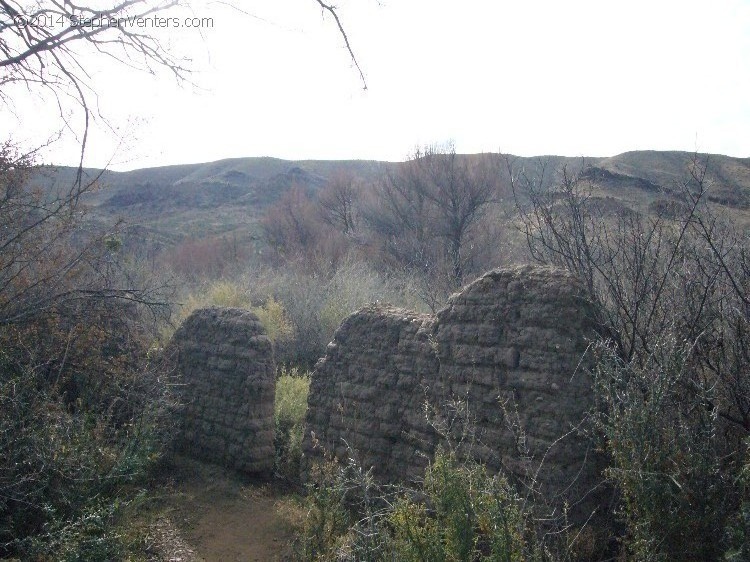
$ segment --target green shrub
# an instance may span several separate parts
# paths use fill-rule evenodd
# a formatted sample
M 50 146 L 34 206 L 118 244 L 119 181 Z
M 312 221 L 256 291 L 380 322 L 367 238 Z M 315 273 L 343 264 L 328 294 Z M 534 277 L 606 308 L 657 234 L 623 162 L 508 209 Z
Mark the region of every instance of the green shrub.
M 241 308 L 250 308 L 251 304 L 249 295 L 239 283 L 224 279 L 220 279 L 199 287 L 193 288 L 182 300 L 178 315 L 178 323 L 188 317 L 194 310 L 210 306 L 215 306 Z
M 282 304 L 272 296 L 269 296 L 263 305 L 251 308 L 262 324 L 268 336 L 275 346 L 287 341 L 293 336 L 293 328 L 287 316 L 287 314 Z
M 332 460 L 316 464 L 312 468 L 307 486 L 306 506 L 307 510 L 301 534 L 297 539 L 298 558 L 305 561 L 318 561 L 337 560 L 337 553 L 346 545 L 351 529 L 352 516 L 346 502 L 347 491 L 350 487 L 342 467 Z
M 521 500 L 502 476 L 489 476 L 483 466 L 467 461 L 459 461 L 453 454 L 439 450 L 427 471 L 421 486 L 416 489 L 399 488 L 394 490 L 376 486 L 369 471 L 363 471 L 352 458 L 344 465 L 329 461 L 316 465 L 311 473 L 307 497 L 308 515 L 299 543 L 300 558 L 307 561 L 348 560 L 427 562 L 557 560 L 539 547 Z
M 317 271 L 309 271 L 290 263 L 278 269 L 258 267 L 245 271 L 242 275 L 193 286 L 180 299 L 181 304 L 175 315 L 173 326 L 162 331 L 161 340 L 167 341 L 176 327 L 195 309 L 212 305 L 245 308 L 256 313 L 274 343 L 277 362 L 282 363 L 310 366 L 321 356 L 343 319 L 365 305 L 378 301 L 417 310 L 423 308 L 413 289 L 410 279 L 388 276 L 378 272 L 368 263 L 349 259 L 339 264 L 337 268 L 324 274 Z
M 612 349 L 600 346 L 601 357 L 597 369 L 597 394 L 603 402 L 600 425 L 611 460 L 607 473 L 620 490 L 623 500 L 622 512 L 628 531 L 626 546 L 628 553 L 639 561 L 698 561 L 719 560 L 727 548 L 727 529 L 739 507 L 739 480 L 736 471 L 736 460 L 726 456 L 719 437 L 722 433 L 722 422 L 717 414 L 710 388 L 705 389 L 704 403 L 696 407 L 684 398 L 685 382 L 690 379 L 690 348 L 666 337 L 653 344 L 653 353 L 645 364 L 625 363 Z
M 310 375 L 295 368 L 286 368 L 282 366 L 279 371 L 276 383 L 275 410 L 275 447 L 276 451 L 275 472 L 281 477 L 292 483 L 298 481 L 302 452 L 302 443 L 310 382 Z
M 118 535 L 112 531 L 121 507 L 127 503 L 159 453 L 161 435 L 146 412 L 137 413 L 120 429 L 113 428 L 109 421 L 91 410 L 77 411 L 67 406 L 62 396 L 36 371 L 16 365 L 5 357 L 0 363 L 0 557 L 17 556 L 25 559 L 88 560 L 122 559 L 117 553 L 123 547 Z
M 526 559 L 524 539 L 525 522 L 518 498 L 505 479 L 497 475 L 491 478 L 482 466 L 471 462 L 459 462 L 454 455 L 438 451 L 433 462 L 427 470 L 421 492 L 426 499 L 419 503 L 402 496 L 387 519 L 394 535 L 393 546 L 397 559 L 411 562 L 481 560 L 519 561 Z
M 26 325 L 0 329 L 0 558 L 15 557 L 32 560 L 74 560 L 123 559 L 113 553 L 122 546 L 118 533 L 113 531 L 121 510 L 145 483 L 173 429 L 174 399 L 170 391 L 169 376 L 163 366 L 147 362 L 143 336 L 134 330 L 124 331 L 130 324 L 116 325 L 112 319 L 124 319 L 111 303 L 102 310 L 103 318 L 93 311 L 80 324 L 52 313 Z M 32 345 L 22 346 L 17 343 L 29 341 Z

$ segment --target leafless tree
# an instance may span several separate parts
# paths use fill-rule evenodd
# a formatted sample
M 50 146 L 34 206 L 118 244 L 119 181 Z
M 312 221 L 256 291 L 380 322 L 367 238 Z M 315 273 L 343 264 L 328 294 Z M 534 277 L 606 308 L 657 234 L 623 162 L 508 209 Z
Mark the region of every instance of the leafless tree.
M 82 212 L 77 206 L 77 192 L 64 188 L 59 191 L 32 188 L 29 176 L 35 172 L 30 155 L 19 155 L 10 144 L 0 148 L 0 282 L 0 326 L 25 322 L 54 311 L 59 315 L 68 309 L 79 308 L 84 301 L 95 302 L 107 301 L 145 305 L 155 314 L 167 313 L 168 308 L 161 289 L 133 277 L 133 273 L 123 269 L 119 254 L 118 225 L 96 232 L 82 228 Z
M 600 425 L 612 463 L 609 473 L 625 497 L 623 511 L 634 539 L 631 545 L 638 560 L 657 552 L 666 559 L 697 560 L 715 559 L 726 548 L 727 524 L 742 511 L 738 481 L 747 459 L 747 440 L 750 430 L 750 324 L 748 255 L 750 242 L 746 232 L 709 203 L 708 160 L 695 156 L 683 182 L 664 191 L 670 203 L 653 207 L 648 212 L 609 208 L 603 200 L 594 196 L 587 172 L 564 173 L 561 184 L 549 190 L 542 187 L 537 177 L 527 177 L 522 169 L 511 170 L 522 231 L 526 236 L 531 255 L 539 262 L 564 267 L 583 283 L 586 298 L 595 303 L 600 342 L 594 349 L 604 350 L 595 369 Z
M 1 0 L 0 5 L 0 99 L 7 110 L 13 110 L 16 91 L 11 88 L 15 84 L 56 102 L 64 126 L 74 132 L 80 140 L 80 163 L 76 187 L 83 190 L 82 167 L 92 113 L 93 86 L 90 82 L 90 74 L 85 55 L 94 54 L 127 67 L 132 67 L 152 73 L 163 68 L 182 81 L 188 74 L 187 61 L 172 54 L 152 31 L 154 27 L 148 24 L 149 18 L 162 17 L 171 9 L 179 5 L 182 0 L 124 0 L 109 4 L 80 4 L 56 0 L 23 3 L 12 0 Z M 71 114 L 77 119 L 81 119 L 83 125 L 74 125 L 68 112 L 71 102 L 76 110 Z
M 392 170 L 388 170 L 376 188 L 377 192 L 376 201 L 366 212 L 366 220 L 369 225 L 380 238 L 385 253 L 397 262 L 411 268 L 421 268 L 426 266 L 429 243 L 430 210 L 424 195 L 425 189 L 423 185 L 424 179 L 418 172 L 417 168 L 410 160 Z
M 471 262 L 471 254 L 466 250 L 472 231 L 488 204 L 494 197 L 497 189 L 496 172 L 492 165 L 492 156 L 482 154 L 482 159 L 476 162 L 462 162 L 451 144 L 445 151 L 429 147 L 416 161 L 427 181 L 419 184 L 424 190 L 423 196 L 434 208 L 437 220 L 436 234 L 445 241 L 445 246 L 451 269 L 451 275 L 457 286 L 463 284 L 467 267 Z
M 294 186 L 282 196 L 280 200 L 267 211 L 261 222 L 266 241 L 273 250 L 282 256 L 291 259 L 314 248 L 319 237 L 318 233 L 319 229 L 315 205 L 303 187 Z
M 467 275 L 477 273 L 475 240 L 477 227 L 487 207 L 497 193 L 497 172 L 494 168 L 494 156 L 482 155 L 471 159 L 457 155 L 453 146 L 433 147 L 417 150 L 406 162 L 387 172 L 377 188 L 377 203 L 365 213 L 365 219 L 375 234 L 384 253 L 393 263 L 425 278 L 433 289 L 441 286 L 448 293 L 462 285 Z
M 323 189 L 319 192 L 317 200 L 320 207 L 323 221 L 345 235 L 351 235 L 357 232 L 359 225 L 359 213 L 358 204 L 360 196 L 360 187 L 351 173 L 341 172 L 334 175 Z
M 82 231 L 80 197 L 97 185 L 98 178 L 84 176 L 83 164 L 90 122 L 95 115 L 94 92 L 90 65 L 101 59 L 154 74 L 165 71 L 180 81 L 190 77 L 189 61 L 172 53 L 153 30 L 167 19 L 182 14 L 173 10 L 190 5 L 188 0 L 121 0 L 117 2 L 74 3 L 67 0 L 40 0 L 32 2 L 0 0 L 0 109 L 15 111 L 14 100 L 19 91 L 17 86 L 57 103 L 62 124 L 77 134 L 80 142 L 80 156 L 77 174 L 67 188 L 37 189 L 33 184 L 40 179 L 32 154 L 22 154 L 9 140 L 0 150 L 0 215 L 3 225 L 0 235 L 0 323 L 16 321 L 73 299 L 110 297 L 151 302 L 151 296 L 132 287 L 117 292 L 111 282 L 102 286 L 102 274 L 115 260 L 105 247 L 105 239 L 114 240 L 117 235 L 110 233 L 86 233 Z M 334 7 L 319 0 L 315 4 L 334 20 L 350 54 L 354 57 L 348 38 Z M 75 125 L 66 111 L 72 101 L 73 117 L 82 119 L 82 125 Z M 80 273 L 84 268 L 88 270 L 86 283 Z M 79 285 L 73 287 L 69 284 L 74 277 Z
M 0 100 L 7 109 L 13 109 L 14 95 L 8 88 L 16 83 L 31 91 L 39 91 L 57 102 L 64 125 L 79 134 L 82 166 L 92 112 L 93 86 L 90 82 L 90 69 L 83 56 L 90 53 L 124 66 L 138 69 L 153 74 L 165 70 L 181 82 L 190 74 L 189 59 L 175 55 L 153 32 L 155 20 L 165 21 L 175 8 L 189 6 L 189 0 L 120 0 L 115 2 L 75 3 L 65 0 L 40 0 L 33 2 L 20 2 L 16 0 L 0 0 Z M 349 38 L 334 6 L 321 0 L 313 0 L 323 13 L 333 19 L 365 87 L 365 78 L 352 49 Z M 73 126 L 64 110 L 71 101 L 78 106 L 83 123 L 82 128 Z M 79 172 L 78 182 L 83 181 Z
M 522 170 L 514 170 L 511 174 L 523 231 L 532 257 L 537 261 L 561 266 L 574 273 L 585 285 L 590 299 L 597 302 L 600 315 L 598 323 L 606 336 L 614 339 L 623 359 L 643 361 L 660 335 L 677 328 L 688 341 L 706 337 L 706 330 L 721 314 L 727 299 L 735 300 L 737 309 L 748 320 L 747 273 L 747 237 L 740 235 L 730 221 L 718 217 L 708 203 L 707 196 L 710 187 L 706 179 L 706 164 L 695 157 L 687 180 L 670 191 L 676 199 L 671 207 L 658 207 L 648 215 L 628 209 L 610 210 L 604 202 L 591 196 L 591 186 L 580 169 L 576 174 L 564 170 L 562 183 L 552 189 L 540 188 L 539 179 L 526 177 Z

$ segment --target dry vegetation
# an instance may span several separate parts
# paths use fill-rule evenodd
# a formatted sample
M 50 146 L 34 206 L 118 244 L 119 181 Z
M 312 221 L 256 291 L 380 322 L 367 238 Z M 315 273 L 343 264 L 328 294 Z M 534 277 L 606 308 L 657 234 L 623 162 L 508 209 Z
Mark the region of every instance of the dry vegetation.
M 444 177 L 483 178 L 488 164 L 429 149 L 388 172 L 372 184 L 360 184 L 352 176 L 338 175 L 318 193 L 294 188 L 268 209 L 261 223 L 267 248 L 248 270 L 195 291 L 211 302 L 255 307 L 274 336 L 282 363 L 311 366 L 344 316 L 364 303 L 379 300 L 424 310 L 438 308 L 446 295 L 485 267 L 520 258 L 517 244 L 510 256 L 494 237 L 482 238 L 506 212 L 498 203 L 511 197 L 515 202 L 514 225 L 527 242 L 527 258 L 567 268 L 588 287 L 589 297 L 599 311 L 598 367 L 593 371 L 599 405 L 599 445 L 611 459 L 607 476 L 621 497 L 612 514 L 623 532 L 604 548 L 586 532 L 560 541 L 539 541 L 532 514 L 507 499 L 502 517 L 514 517 L 515 530 L 503 540 L 507 559 L 599 559 L 614 555 L 633 560 L 743 560 L 747 554 L 748 386 L 748 245 L 744 211 L 712 199 L 711 160 L 688 160 L 681 180 L 664 189 L 651 181 L 629 187 L 626 178 L 586 168 L 566 173 L 499 159 L 490 167 L 498 176 L 491 195 L 440 183 Z M 309 492 L 310 517 L 302 532 L 301 557 L 308 559 L 480 559 L 495 539 L 477 520 L 449 523 L 428 506 L 462 492 L 445 488 L 411 491 L 396 502 L 394 492 L 378 489 L 359 466 L 324 468 Z M 297 454 L 295 422 L 287 420 L 279 422 L 279 472 L 289 479 Z M 458 487 L 479 468 L 453 465 L 449 456 L 435 460 Z M 300 394 L 305 381 L 284 372 L 280 403 Z M 450 536 L 452 525 L 464 525 L 460 540 Z M 408 503 L 413 496 L 432 497 L 425 505 Z M 483 510 L 481 497 L 461 499 Z M 426 538 L 435 524 L 447 534 Z M 450 197 L 476 203 L 449 206 Z M 512 196 L 503 180 L 511 177 Z M 464 230 L 449 227 L 466 223 Z
M 528 258 L 565 267 L 583 281 L 599 311 L 598 367 L 593 372 L 599 404 L 599 445 L 611 458 L 607 476 L 622 498 L 613 514 L 623 532 L 605 548 L 586 533 L 547 539 L 511 486 L 477 466 L 458 463 L 448 452 L 436 458 L 422 489 L 381 490 L 361 467 L 328 465 L 311 482 L 305 506 L 288 509 L 303 514 L 296 554 L 303 559 L 510 559 L 599 559 L 615 555 L 634 560 L 741 560 L 747 557 L 748 475 L 747 447 L 750 413 L 748 378 L 748 241 L 742 210 L 711 199 L 710 162 L 695 160 L 680 183 L 638 191 L 618 176 L 587 168 L 569 175 L 491 155 L 473 158 L 455 155 L 450 147 L 423 151 L 367 182 L 351 174 L 337 173 L 317 191 L 293 187 L 262 212 L 257 239 L 249 243 L 231 237 L 188 240 L 159 254 L 144 253 L 117 228 L 93 228 L 81 214 L 81 194 L 54 188 L 35 189 L 32 165 L 6 146 L 2 155 L 3 221 L 0 304 L 2 356 L 0 503 L 0 553 L 25 559 L 136 559 L 154 556 L 148 537 L 175 531 L 160 518 L 147 525 L 132 514 L 170 440 L 171 374 L 158 362 L 158 349 L 189 311 L 210 304 L 254 309 L 273 339 L 280 368 L 276 412 L 277 478 L 297 488 L 301 433 L 311 368 L 345 316 L 376 300 L 425 311 L 438 308 L 449 293 L 489 267 Z M 625 189 L 636 190 L 633 205 Z
M 35 166 L 34 158 L 8 142 L 0 146 L 0 560 L 143 560 L 195 555 L 168 516 L 170 505 L 160 492 L 181 465 L 165 463 L 175 426 L 174 378 L 160 350 L 178 322 L 194 308 L 214 304 L 254 309 L 274 342 L 280 367 L 276 408 L 276 475 L 288 490 L 299 490 L 300 441 L 311 369 L 344 317 L 372 300 L 434 312 L 451 292 L 490 268 L 526 260 L 563 266 L 581 280 L 599 313 L 595 369 L 597 444 L 608 458 L 607 480 L 619 494 L 608 543 L 587 529 L 549 531 L 503 476 L 489 476 L 482 466 L 456 459 L 448 442 L 416 489 L 382 488 L 355 462 L 321 465 L 308 484 L 304 501 L 284 503 L 299 529 L 295 555 L 304 560 L 528 560 L 741 561 L 750 559 L 750 171 L 747 161 L 722 157 L 690 159 L 683 153 L 635 153 L 585 162 L 457 155 L 451 146 L 420 148 L 403 163 L 301 163 L 293 168 L 279 160 L 237 161 L 118 174 L 76 168 L 57 170 Z M 88 72 L 79 63 L 78 44 L 145 68 L 162 67 L 180 77 L 187 71 L 152 37 L 130 33 L 123 26 L 95 31 L 72 25 L 56 36 L 42 25 L 21 25 L 17 17 L 28 9 L 18 2 L 2 2 L 0 31 L 1 105 L 13 111 L 13 92 L 31 90 L 56 103 L 73 98 L 83 153 L 90 118 Z M 233 502 L 242 486 L 222 491 L 223 475 L 214 488 L 188 487 L 188 510 L 206 509 L 220 491 Z M 132 0 L 105 13 L 113 16 L 162 10 L 173 3 Z M 40 2 L 32 8 L 48 15 L 98 12 L 66 2 Z M 318 0 L 315 4 L 337 19 L 334 8 Z M 121 225 L 120 216 L 138 219 L 138 225 Z

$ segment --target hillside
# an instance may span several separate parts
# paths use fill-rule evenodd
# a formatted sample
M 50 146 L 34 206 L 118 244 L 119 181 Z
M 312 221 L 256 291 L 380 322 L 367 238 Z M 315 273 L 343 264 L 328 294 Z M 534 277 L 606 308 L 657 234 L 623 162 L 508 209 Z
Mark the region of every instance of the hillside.
M 109 225 L 122 218 L 129 237 L 157 248 L 167 246 L 186 238 L 200 238 L 231 233 L 241 239 L 256 237 L 255 228 L 259 214 L 294 185 L 313 191 L 323 186 L 329 177 L 342 172 L 350 173 L 367 181 L 377 177 L 385 163 L 370 161 L 289 161 L 272 158 L 239 158 L 207 163 L 150 168 L 119 172 L 85 169 L 84 176 L 87 181 L 95 181 L 96 188 L 84 198 L 90 222 L 95 225 Z M 77 172 L 76 168 L 44 166 L 39 168 L 31 180 L 45 190 L 65 190 L 73 183 Z
M 257 237 L 257 219 L 262 212 L 294 185 L 315 192 L 335 174 L 347 173 L 367 183 L 374 181 L 392 164 L 378 161 L 291 161 L 265 157 L 227 159 L 214 162 L 141 169 L 125 172 L 117 172 L 88 169 L 84 171 L 86 178 L 97 179 L 98 189 L 85 197 L 92 223 L 109 224 L 119 218 L 123 219 L 133 237 L 163 246 L 185 238 L 198 238 L 232 233 L 242 239 Z M 515 171 L 522 170 L 547 186 L 561 179 L 563 167 L 572 173 L 585 168 L 583 176 L 591 185 L 593 194 L 612 203 L 647 210 L 669 196 L 679 183 L 686 180 L 693 154 L 685 152 L 637 151 L 606 158 L 575 158 L 551 156 L 531 157 L 509 157 Z M 736 217 L 741 222 L 750 224 L 750 160 L 717 155 L 700 155 L 709 162 L 710 200 Z M 71 184 L 77 170 L 65 167 L 41 167 L 32 180 L 47 189 L 61 189 Z M 509 176 L 504 162 L 497 162 L 502 192 L 509 194 Z M 511 196 L 500 203 L 509 210 L 513 204 Z

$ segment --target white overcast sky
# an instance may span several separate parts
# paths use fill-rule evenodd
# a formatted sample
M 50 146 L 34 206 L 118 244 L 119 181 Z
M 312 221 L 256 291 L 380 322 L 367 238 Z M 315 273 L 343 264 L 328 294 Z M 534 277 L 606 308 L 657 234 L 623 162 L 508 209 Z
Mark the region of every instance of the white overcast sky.
M 100 111 L 118 132 L 94 126 L 85 164 L 119 170 L 247 156 L 272 156 L 291 159 L 364 159 L 403 160 L 416 145 L 454 140 L 458 152 L 500 151 L 523 155 L 607 156 L 638 149 L 687 150 L 750 157 L 750 1 L 687 1 L 381 0 L 338 0 L 340 16 L 368 83 L 365 92 L 333 22 L 322 15 L 314 0 L 235 0 L 246 15 L 219 2 L 193 1 L 194 15 L 213 18 L 213 28 L 185 31 L 155 30 L 178 51 L 193 57 L 194 85 L 178 85 L 166 74 L 155 77 L 128 71 L 104 59 L 90 59 L 91 81 L 97 91 Z M 37 99 L 19 102 L 15 122 L 4 123 L 30 144 L 43 137 L 56 116 Z M 76 164 L 76 141 L 68 134 L 42 155 L 47 163 Z

